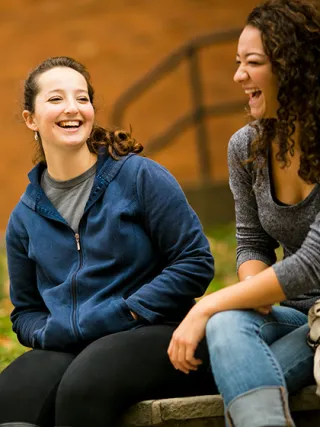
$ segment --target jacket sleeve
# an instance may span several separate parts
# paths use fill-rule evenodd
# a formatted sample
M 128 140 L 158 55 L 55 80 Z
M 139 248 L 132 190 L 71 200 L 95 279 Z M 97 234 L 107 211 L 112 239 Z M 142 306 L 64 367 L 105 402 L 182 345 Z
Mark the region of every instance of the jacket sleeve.
M 10 296 L 14 309 L 11 314 L 11 320 L 13 324 L 13 329 L 22 345 L 29 347 L 37 347 L 36 333 L 43 328 L 46 323 L 48 315 L 48 311 L 37 288 L 36 269 L 35 262 L 28 257 L 28 237 L 18 227 L 14 225 L 15 220 L 11 216 L 6 233 L 6 243 L 8 266 L 10 285 Z
M 166 169 L 151 160 L 143 159 L 137 175 L 137 195 L 143 214 L 144 226 L 153 243 L 161 255 L 166 261 L 166 266 L 154 279 L 144 285 L 126 300 L 129 309 L 135 312 L 150 322 L 155 322 L 164 318 L 177 318 L 179 313 L 184 311 L 183 316 L 193 303 L 193 299 L 202 295 L 208 286 L 214 275 L 214 264 L 207 239 L 204 234 L 198 218 L 188 203 L 184 194 L 178 183 Z
M 254 137 L 252 129 L 247 126 L 234 134 L 229 143 L 228 150 L 229 183 L 235 204 L 236 228 L 237 250 L 237 268 L 243 263 L 250 260 L 258 260 L 263 262 L 268 265 L 272 265 L 276 260 L 275 249 L 280 245 L 263 228 L 260 222 L 255 194 L 253 189 L 254 179 L 251 164 L 244 163 L 249 157 L 249 148 L 251 140 Z

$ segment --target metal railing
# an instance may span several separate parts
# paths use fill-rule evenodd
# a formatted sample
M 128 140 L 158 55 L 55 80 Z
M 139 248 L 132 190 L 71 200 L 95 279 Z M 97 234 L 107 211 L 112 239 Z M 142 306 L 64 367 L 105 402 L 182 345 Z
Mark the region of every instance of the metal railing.
M 163 77 L 176 68 L 186 59 L 189 63 L 189 75 L 193 109 L 188 113 L 178 119 L 166 129 L 147 143 L 147 152 L 151 154 L 163 148 L 182 132 L 192 126 L 196 126 L 196 141 L 198 157 L 200 165 L 201 180 L 203 184 L 210 182 L 210 176 L 212 176 L 212 166 L 210 161 L 208 132 L 206 125 L 206 118 L 210 116 L 215 116 L 242 111 L 244 107 L 244 101 L 233 101 L 211 105 L 205 105 L 203 97 L 203 88 L 199 63 L 199 50 L 205 47 L 234 41 L 238 39 L 241 29 L 233 29 L 222 32 L 217 32 L 198 37 L 186 43 L 180 47 L 138 81 L 130 87 L 119 97 L 114 106 L 111 116 L 111 123 L 117 126 L 123 126 L 123 119 L 127 108 L 146 91 L 153 86 Z

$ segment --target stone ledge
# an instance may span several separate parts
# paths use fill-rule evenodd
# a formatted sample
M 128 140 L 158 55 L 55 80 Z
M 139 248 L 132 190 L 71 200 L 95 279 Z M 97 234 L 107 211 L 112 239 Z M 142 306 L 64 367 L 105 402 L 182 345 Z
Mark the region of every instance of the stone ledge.
M 172 426 L 190 426 L 203 427 L 208 426 L 217 427 L 224 426 L 223 415 L 224 411 L 222 399 L 220 395 L 210 395 L 206 396 L 197 396 L 181 398 L 175 398 L 143 401 L 131 407 L 125 416 L 121 427 Z M 311 386 L 304 389 L 296 395 L 290 397 L 290 407 L 293 414 L 296 412 L 308 411 L 314 415 L 314 411 L 320 411 L 320 399 L 315 393 L 315 386 Z M 303 417 L 307 422 L 308 415 L 306 412 Z M 320 412 L 316 414 L 320 424 Z

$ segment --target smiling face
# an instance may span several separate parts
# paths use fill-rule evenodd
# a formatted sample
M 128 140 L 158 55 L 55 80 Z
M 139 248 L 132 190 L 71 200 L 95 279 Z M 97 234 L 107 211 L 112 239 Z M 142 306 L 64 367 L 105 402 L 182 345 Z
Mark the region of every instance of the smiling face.
M 277 110 L 279 106 L 277 99 L 278 89 L 277 77 L 273 73 L 271 63 L 268 57 L 265 53 L 261 37 L 261 32 L 257 28 L 250 26 L 246 26 L 240 36 L 238 44 L 237 61 L 239 65 L 234 77 L 234 81 L 241 84 L 245 92 L 249 97 L 249 105 L 251 114 L 255 119 L 266 118 L 273 118 L 277 117 Z
M 94 110 L 88 94 L 88 86 L 86 80 L 79 72 L 67 67 L 56 67 L 45 72 L 38 77 L 38 92 L 35 98 L 34 105 L 34 112 L 24 111 L 23 116 L 28 127 L 34 131 L 38 131 L 41 137 L 41 141 L 46 155 L 54 149 L 69 149 L 83 147 L 87 140 L 92 130 L 94 119 Z

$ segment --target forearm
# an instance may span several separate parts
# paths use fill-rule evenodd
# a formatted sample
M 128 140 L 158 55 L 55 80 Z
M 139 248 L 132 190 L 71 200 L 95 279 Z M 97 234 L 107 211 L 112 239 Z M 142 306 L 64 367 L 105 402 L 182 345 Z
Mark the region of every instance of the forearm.
M 248 261 L 247 261 L 242 264 L 241 265 L 238 270 L 238 275 L 239 281 L 242 281 L 246 279 L 246 277 L 250 276 L 254 276 L 264 270 L 268 268 L 269 266 L 263 262 L 258 260 L 250 260 Z
M 144 224 L 155 251 L 155 276 L 125 299 L 130 311 L 152 323 L 162 321 L 167 318 L 180 320 L 190 308 L 194 299 L 203 295 L 214 276 L 214 263 L 208 241 L 203 232 L 199 219 L 187 201 L 177 181 L 161 166 L 145 158 L 137 176 L 137 196 L 143 217 Z
M 197 263 L 185 263 L 183 269 L 181 264 L 173 265 L 165 269 L 150 282 L 140 288 L 126 299 L 129 310 L 152 323 L 168 317 L 171 318 L 181 319 L 187 312 L 192 304 L 194 299 L 203 295 L 209 284 L 213 276 L 213 262 L 211 256 L 206 263 L 202 260 L 197 267 Z
M 285 299 L 286 297 L 272 267 L 270 267 L 258 273 L 249 279 L 243 281 L 215 292 L 203 298 L 190 310 L 188 314 L 175 331 L 168 349 L 168 354 L 172 364 L 175 368 L 187 373 L 198 368 L 200 361 L 193 356 L 198 344 L 205 335 L 206 325 L 210 317 L 219 312 L 224 311 L 238 309 L 255 309 Z
M 227 287 L 213 293 L 202 299 L 197 305 L 197 310 L 198 309 L 205 313 L 208 318 L 217 313 L 223 311 L 237 309 L 251 309 L 258 308 L 262 306 L 269 305 L 286 299 L 286 295 L 285 295 L 273 269 L 270 267 L 255 275 L 249 279 Z

